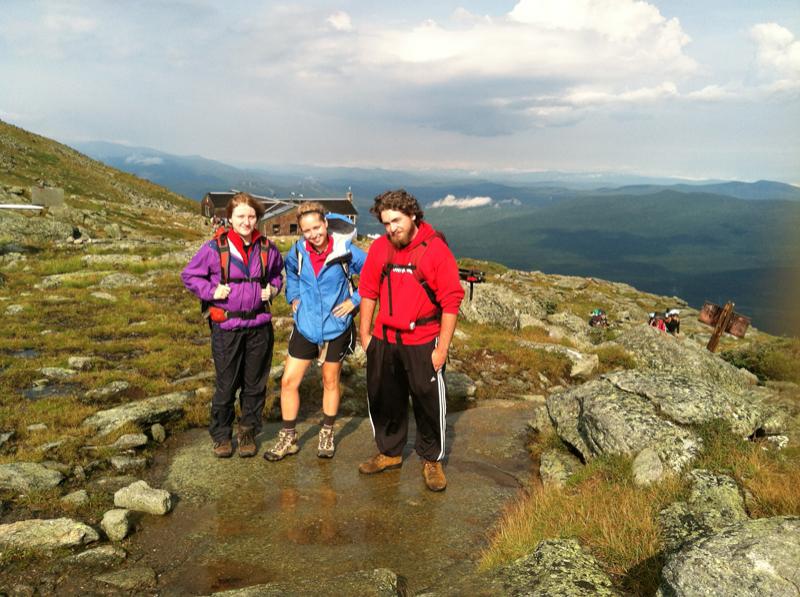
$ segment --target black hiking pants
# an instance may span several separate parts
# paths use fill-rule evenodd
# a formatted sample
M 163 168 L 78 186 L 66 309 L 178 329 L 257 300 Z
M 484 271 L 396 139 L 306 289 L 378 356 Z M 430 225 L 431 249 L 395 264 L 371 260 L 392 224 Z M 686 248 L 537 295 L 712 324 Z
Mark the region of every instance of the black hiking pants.
M 393 344 L 373 336 L 367 348 L 367 385 L 369 413 L 378 450 L 388 456 L 401 456 L 407 440 L 409 395 L 412 403 L 416 425 L 415 451 L 423 458 L 432 461 L 442 460 L 445 454 L 446 400 L 444 368 L 437 373 L 432 366 L 431 356 L 438 339 L 422 345 Z
M 209 431 L 214 441 L 225 441 L 231 438 L 235 412 L 234 406 L 237 390 L 240 390 L 239 399 L 241 412 L 239 426 L 243 428 L 252 428 L 256 434 L 262 429 L 262 415 L 266 398 L 266 384 L 271 366 L 274 338 L 272 323 L 270 322 L 261 327 L 224 330 L 217 324 L 212 324 L 212 352 L 216 373 L 216 389 L 212 401 Z

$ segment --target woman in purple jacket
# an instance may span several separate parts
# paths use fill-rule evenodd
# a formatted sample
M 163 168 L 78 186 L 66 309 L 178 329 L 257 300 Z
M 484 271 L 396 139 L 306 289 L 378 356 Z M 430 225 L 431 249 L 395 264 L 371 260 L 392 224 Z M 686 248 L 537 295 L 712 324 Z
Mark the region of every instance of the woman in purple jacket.
M 240 389 L 241 414 L 237 431 L 238 452 L 241 457 L 253 457 L 257 451 L 255 437 L 261 429 L 266 383 L 271 366 L 274 338 L 269 305 L 271 300 L 281 289 L 283 260 L 277 248 L 258 232 L 256 225 L 264 210 L 263 206 L 247 193 L 238 193 L 227 203 L 226 214 L 232 228 L 202 246 L 180 275 L 185 287 L 203 301 L 209 303 L 212 349 L 216 373 L 216 390 L 212 399 L 209 430 L 213 440 L 213 452 L 216 457 L 227 458 L 233 454 L 232 427 L 235 416 L 234 406 L 236 390 Z

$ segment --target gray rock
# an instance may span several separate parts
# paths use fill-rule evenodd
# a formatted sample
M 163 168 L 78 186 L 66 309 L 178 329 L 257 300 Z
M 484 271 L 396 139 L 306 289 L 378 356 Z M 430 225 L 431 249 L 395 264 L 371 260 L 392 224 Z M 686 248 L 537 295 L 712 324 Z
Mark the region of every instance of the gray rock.
M 121 455 L 110 457 L 110 462 L 114 469 L 122 473 L 132 472 L 146 467 L 148 461 L 143 457 L 133 457 Z
M 56 379 L 67 379 L 76 375 L 77 371 L 73 369 L 62 368 L 58 367 L 45 367 L 40 369 L 39 368 L 39 372 L 49 378 Z
M 0 546 L 22 549 L 41 550 L 50 550 L 65 547 L 72 547 L 86 544 L 98 540 L 100 536 L 92 528 L 80 522 L 66 518 L 44 520 L 25 520 L 9 524 L 0 525 Z
M 155 571 L 151 568 L 144 566 L 131 568 L 99 575 L 95 577 L 96 581 L 110 585 L 120 589 L 131 591 L 151 588 L 155 587 L 157 582 Z
M 99 300 L 111 302 L 117 302 L 117 298 L 113 295 L 109 293 L 105 292 L 97 291 L 98 292 L 93 292 L 89 295 Z
M 140 255 L 130 254 L 90 254 L 82 257 L 83 264 L 92 265 L 101 264 L 117 266 L 139 264 L 144 261 L 144 257 Z
M 89 496 L 86 490 L 80 489 L 63 496 L 60 500 L 63 507 L 70 509 L 76 509 L 89 503 Z
M 29 462 L 16 462 L 8 464 L 0 465 L 0 489 L 24 492 L 47 490 L 56 486 L 65 478 L 60 472 L 51 470 L 40 464 Z
M 94 361 L 96 360 L 95 357 L 77 356 L 73 356 L 68 358 L 68 364 L 71 369 L 83 371 L 90 370 L 93 366 Z
M 102 567 L 108 567 L 116 564 L 124 560 L 127 556 L 127 552 L 120 547 L 114 545 L 106 544 L 65 558 L 64 562 L 68 564 L 74 564 L 83 566 Z
M 325 580 L 326 585 L 336 589 L 331 592 L 340 595 L 357 595 L 367 597 L 393 597 L 406 594 L 406 581 L 388 569 L 375 569 L 377 570 L 358 571 L 340 575 Z M 322 593 L 319 579 L 291 582 L 270 583 L 226 591 L 213 593 L 213 597 L 282 597 L 286 595 L 291 595 L 301 597 L 316 597 Z
M 99 492 L 113 493 L 136 482 L 138 479 L 131 475 L 123 475 L 119 476 L 100 477 L 92 481 L 89 486 L 92 490 Z
M 586 378 L 592 375 L 597 369 L 599 365 L 599 357 L 595 354 L 585 354 L 565 346 L 557 344 L 539 343 L 524 341 L 520 341 L 519 344 L 528 348 L 544 351 L 561 355 L 569 359 L 572 364 L 570 374 L 570 378 Z
M 169 492 L 164 490 L 151 488 L 145 481 L 140 480 L 115 492 L 114 497 L 114 504 L 118 507 L 158 515 L 166 514 L 172 507 L 172 498 Z
M 547 450 L 541 454 L 539 471 L 542 482 L 545 487 L 553 486 L 558 487 L 564 486 L 570 477 L 583 466 L 578 458 L 571 454 L 560 450 Z
M 471 378 L 465 374 L 457 371 L 449 371 L 445 374 L 446 390 L 446 394 L 448 405 L 462 405 L 466 400 L 474 395 L 476 390 L 476 386 Z
M 645 486 L 662 479 L 665 474 L 665 469 L 656 451 L 652 448 L 648 447 L 639 452 L 634 459 L 632 465 L 632 471 L 634 482 L 638 485 Z
M 130 423 L 136 424 L 140 427 L 180 417 L 184 412 L 184 404 L 193 396 L 193 392 L 176 392 L 129 403 L 115 408 L 98 412 L 84 420 L 83 426 L 93 428 L 99 436 L 106 435 Z
M 26 429 L 30 432 L 34 432 L 43 431 L 48 429 L 48 425 L 41 423 L 36 423 L 34 424 L 28 425 Z
M 777 517 L 755 520 L 748 520 L 729 526 L 710 536 L 690 543 L 678 552 L 669 556 L 662 571 L 662 582 L 657 594 L 660 597 L 699 595 L 773 596 L 778 597 L 800 595 L 800 517 Z
M 550 417 L 554 422 L 558 435 L 577 450 L 586 459 L 603 454 L 614 454 L 634 456 L 647 447 L 653 448 L 666 467 L 678 472 L 699 453 L 701 441 L 694 433 L 660 417 L 656 408 L 646 398 L 621 390 L 605 380 L 595 380 L 567 391 L 548 396 L 547 405 Z
M 473 294 L 473 300 L 462 302 L 460 314 L 465 320 L 477 323 L 486 323 L 512 329 L 519 329 L 521 325 L 521 318 L 532 319 L 543 319 L 546 315 L 546 308 L 534 297 L 516 293 L 509 293 L 507 285 L 490 282 L 484 282 Z
M 129 535 L 131 528 L 131 514 L 130 510 L 124 509 L 113 509 L 106 512 L 103 517 L 100 524 L 101 527 L 111 541 L 120 541 Z
M 124 273 L 114 273 L 106 276 L 100 281 L 99 286 L 101 288 L 110 289 L 114 289 L 129 286 L 133 286 L 137 287 L 143 285 L 143 281 L 139 277 L 132 274 Z
M 148 439 L 146 435 L 142 433 L 137 433 L 133 434 L 126 434 L 119 437 L 111 446 L 113 448 L 117 450 L 128 450 L 144 446 L 148 443 Z
M 89 400 L 102 401 L 118 395 L 127 390 L 131 385 L 126 381 L 114 381 L 101 388 L 97 388 L 87 391 L 84 395 L 84 399 Z
M 6 432 L 0 432 L 0 448 L 1 448 L 10 440 L 14 437 L 15 433 L 14 431 L 10 431 Z
M 150 430 L 151 436 L 154 441 L 158 443 L 163 443 L 166 439 L 166 431 L 163 425 L 157 423 L 152 425 Z
M 618 595 L 608 577 L 602 570 L 595 559 L 584 552 L 576 540 L 570 539 L 541 541 L 532 553 L 517 560 L 502 570 L 500 574 L 508 594 L 515 597 L 530 596 L 580 596 L 593 597 Z
M 19 304 L 12 304 L 7 307 L 5 311 L 5 315 L 12 315 L 10 316 L 21 314 L 24 310 L 24 306 Z
M 710 535 L 730 525 L 747 519 L 744 500 L 734 480 L 727 476 L 696 468 L 688 474 L 693 484 L 686 502 L 674 502 L 660 512 L 659 519 L 666 551 L 675 551 L 688 542 Z
M 537 399 L 537 404 L 532 413 L 532 415 L 527 424 L 530 430 L 535 433 L 542 433 L 553 429 L 553 426 L 546 408 L 546 404 L 539 404 Z M 544 396 L 541 396 L 542 402 L 544 402 Z

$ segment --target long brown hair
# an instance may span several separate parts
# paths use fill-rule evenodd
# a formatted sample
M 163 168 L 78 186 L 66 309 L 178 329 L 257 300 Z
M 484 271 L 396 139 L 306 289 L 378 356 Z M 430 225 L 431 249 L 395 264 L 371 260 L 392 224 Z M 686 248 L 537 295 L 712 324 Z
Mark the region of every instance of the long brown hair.
M 414 216 L 417 224 L 422 221 L 424 214 L 416 198 L 404 189 L 397 189 L 399 190 L 388 191 L 374 198 L 374 205 L 369 211 L 381 222 L 381 212 L 387 210 L 399 211 L 409 217 Z

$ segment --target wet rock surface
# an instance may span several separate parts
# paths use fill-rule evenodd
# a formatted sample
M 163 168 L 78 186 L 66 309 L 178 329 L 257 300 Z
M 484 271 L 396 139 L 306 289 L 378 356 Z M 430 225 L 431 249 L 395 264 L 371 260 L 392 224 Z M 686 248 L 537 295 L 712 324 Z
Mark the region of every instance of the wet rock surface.
M 527 418 L 533 405 L 525 403 L 492 402 L 487 405 L 448 416 L 447 439 L 449 455 L 447 465 L 448 487 L 444 493 L 432 493 L 424 487 L 419 459 L 408 444 L 402 469 L 369 476 L 358 474 L 357 465 L 376 452 L 369 420 L 356 418 L 337 421 L 337 453 L 331 461 L 316 457 L 317 425 L 299 424 L 301 453 L 274 464 L 260 458 L 220 460 L 213 457 L 208 433 L 198 430 L 187 433 L 171 454 L 162 485 L 177 496 L 178 504 L 168 518 L 143 517 L 135 539 L 136 551 L 142 562 L 161 570 L 153 554 L 168 548 L 175 557 L 159 579 L 159 585 L 194 595 L 267 583 L 299 582 L 384 567 L 407 579 L 412 591 L 430 590 L 440 594 L 456 594 L 452 579 L 465 579 L 459 591 L 480 585 L 473 572 L 487 530 L 499 515 L 505 502 L 518 493 L 522 481 L 533 473 L 525 445 Z M 258 438 L 259 454 L 277 437 L 278 424 L 269 424 Z
M 800 594 L 800 517 L 777 517 L 744 521 L 728 527 L 706 538 L 691 542 L 678 552 L 669 557 L 662 572 L 662 583 L 657 594 L 660 597 L 672 597 L 678 595 L 718 595 L 795 597 Z
M 601 569 L 596 560 L 583 551 L 577 541 L 570 539 L 565 540 L 547 540 L 540 542 L 534 551 L 529 555 L 519 559 L 503 569 L 500 576 L 505 589 L 504 594 L 520 597 L 527 596 L 593 597 L 614 596 L 619 595 L 613 588 L 611 581 Z
M 326 591 L 321 585 L 320 580 L 316 579 L 292 583 L 270 583 L 226 591 L 214 593 L 212 597 L 282 597 L 286 595 L 292 595 L 300 597 L 316 597 L 322 593 L 330 592 L 340 595 L 358 595 L 364 597 L 394 597 L 406 595 L 405 580 L 388 569 L 375 569 L 377 570 L 360 571 L 342 575 L 323 580 L 321 584 L 330 588 Z

